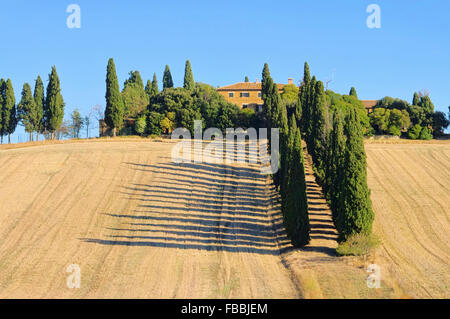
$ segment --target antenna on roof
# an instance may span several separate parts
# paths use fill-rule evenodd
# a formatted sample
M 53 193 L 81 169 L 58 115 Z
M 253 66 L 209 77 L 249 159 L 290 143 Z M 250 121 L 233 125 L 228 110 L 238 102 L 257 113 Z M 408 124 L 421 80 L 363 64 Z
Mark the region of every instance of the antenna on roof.
M 328 84 L 332 82 L 334 79 L 334 74 L 336 70 L 337 69 L 333 69 L 331 74 L 331 78 L 330 79 L 326 79 L 326 92 L 328 89 Z

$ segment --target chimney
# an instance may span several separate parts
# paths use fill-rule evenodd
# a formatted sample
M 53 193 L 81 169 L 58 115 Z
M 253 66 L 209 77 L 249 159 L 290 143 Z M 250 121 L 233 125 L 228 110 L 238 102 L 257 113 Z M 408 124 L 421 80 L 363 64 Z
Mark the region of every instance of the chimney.
M 288 78 L 288 84 L 293 84 L 293 78 Z

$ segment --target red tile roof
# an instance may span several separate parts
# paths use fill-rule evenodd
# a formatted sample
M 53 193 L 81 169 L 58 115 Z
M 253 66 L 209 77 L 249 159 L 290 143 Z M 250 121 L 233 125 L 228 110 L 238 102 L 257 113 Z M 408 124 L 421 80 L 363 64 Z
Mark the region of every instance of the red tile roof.
M 233 84 L 217 88 L 218 91 L 261 91 L 261 82 L 241 82 Z M 282 90 L 286 84 L 277 84 L 279 90 Z
M 362 103 L 366 109 L 371 109 L 376 105 L 377 101 L 378 100 L 361 100 Z

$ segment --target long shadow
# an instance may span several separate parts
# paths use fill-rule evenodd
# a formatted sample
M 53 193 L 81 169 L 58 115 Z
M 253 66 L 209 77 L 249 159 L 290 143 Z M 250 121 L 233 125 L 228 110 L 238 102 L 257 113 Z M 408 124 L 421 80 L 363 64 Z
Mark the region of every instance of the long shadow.
M 111 219 L 112 226 L 108 227 L 105 238 L 81 238 L 85 242 L 107 245 L 143 246 L 216 251 L 242 252 L 277 255 L 292 248 L 286 236 L 281 216 L 271 214 L 268 210 L 275 195 L 274 189 L 263 182 L 266 177 L 257 169 L 221 164 L 187 163 L 177 164 L 163 163 L 154 165 L 135 163 L 125 163 L 144 174 L 151 173 L 154 184 L 134 184 L 122 186 L 124 190 L 120 194 L 138 203 L 135 211 L 112 214 L 107 214 Z M 207 173 L 206 177 L 198 175 Z

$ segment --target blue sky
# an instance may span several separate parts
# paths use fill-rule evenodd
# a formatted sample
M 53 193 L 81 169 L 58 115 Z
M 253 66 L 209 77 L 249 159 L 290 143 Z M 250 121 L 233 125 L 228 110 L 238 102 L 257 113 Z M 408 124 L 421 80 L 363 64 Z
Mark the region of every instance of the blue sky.
M 139 70 L 145 82 L 155 71 L 160 82 L 165 64 L 169 64 L 176 85 L 182 85 L 185 60 L 189 58 L 192 64 L 195 80 L 217 86 L 243 81 L 246 75 L 253 81 L 260 78 L 264 62 L 268 62 L 275 81 L 285 84 L 290 76 L 297 82 L 302 76 L 304 61 L 308 61 L 312 71 L 321 81 L 334 77 L 328 88 L 340 93 L 348 93 L 351 86 L 355 86 L 361 99 L 377 99 L 387 95 L 411 101 L 414 90 L 428 89 L 437 110 L 447 112 L 450 102 L 450 1 L 415 1 L 336 1 L 328 0 L 314 1 L 286 0 L 282 2 L 270 1 L 210 1 L 93 1 L 78 0 L 64 1 L 27 1 L 15 0 L 2 3 L 0 14 L 0 26 L 2 33 L 0 44 L 0 77 L 12 79 L 18 102 L 23 83 L 28 82 L 34 86 L 34 81 L 39 73 L 46 83 L 52 65 L 56 65 L 61 82 L 62 93 L 66 103 L 66 117 L 75 107 L 85 114 L 96 104 L 104 106 L 106 64 L 109 57 L 114 58 L 121 87 L 130 70 Z M 369 29 L 366 24 L 367 6 L 373 2 L 381 7 L 381 29 Z M 69 14 L 65 9 L 73 2 L 81 7 L 81 29 L 69 29 L 65 23 Z M 15 139 L 24 132 L 19 128 Z

